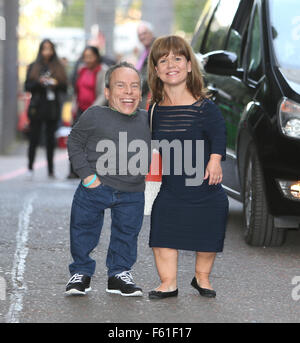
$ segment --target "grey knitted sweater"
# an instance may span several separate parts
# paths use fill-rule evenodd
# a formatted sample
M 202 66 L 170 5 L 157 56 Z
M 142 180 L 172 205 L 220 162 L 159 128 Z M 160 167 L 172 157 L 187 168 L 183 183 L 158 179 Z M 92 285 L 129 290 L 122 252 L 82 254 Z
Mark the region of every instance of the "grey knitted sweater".
M 145 191 L 145 176 L 148 172 L 150 166 L 151 154 L 151 138 L 147 114 L 145 110 L 138 109 L 135 114 L 129 115 L 123 114 L 104 106 L 92 106 L 82 114 L 69 135 L 67 144 L 68 148 L 69 158 L 72 164 L 74 170 L 82 180 L 90 175 L 96 173 L 100 179 L 101 183 L 112 187 L 117 190 L 131 192 Z

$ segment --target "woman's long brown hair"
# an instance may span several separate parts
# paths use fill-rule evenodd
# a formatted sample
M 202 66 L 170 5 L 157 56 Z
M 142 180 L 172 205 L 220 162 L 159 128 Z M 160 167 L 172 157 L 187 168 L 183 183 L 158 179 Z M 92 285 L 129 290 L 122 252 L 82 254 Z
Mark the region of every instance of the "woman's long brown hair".
M 55 78 L 58 82 L 59 83 L 67 83 L 67 77 L 64 66 L 62 64 L 59 60 L 57 56 L 54 44 L 48 39 L 44 39 L 40 44 L 37 57 L 33 65 L 29 75 L 29 79 L 36 80 L 38 80 L 41 75 L 41 72 L 44 64 L 43 61 L 42 53 L 43 47 L 45 43 L 49 43 L 51 45 L 53 52 L 53 54 L 49 61 L 48 67 L 51 73 L 51 77 Z
M 184 55 L 187 61 L 191 61 L 191 71 L 188 75 L 186 83 L 188 89 L 194 97 L 196 99 L 202 99 L 207 97 L 207 92 L 204 86 L 202 73 L 199 68 L 198 63 L 190 46 L 181 36 L 171 35 L 157 38 L 152 45 L 148 60 L 148 82 L 152 95 L 150 102 L 150 104 L 159 103 L 164 98 L 163 83 L 158 76 L 155 68 L 157 65 L 158 61 L 161 57 L 166 56 L 172 51 L 176 55 Z

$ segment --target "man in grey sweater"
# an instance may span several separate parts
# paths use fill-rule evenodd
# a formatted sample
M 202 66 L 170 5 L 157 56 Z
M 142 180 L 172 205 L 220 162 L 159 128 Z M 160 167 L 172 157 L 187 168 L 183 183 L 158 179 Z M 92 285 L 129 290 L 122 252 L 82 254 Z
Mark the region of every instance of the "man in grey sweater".
M 142 289 L 134 284 L 130 270 L 137 258 L 137 239 L 143 222 L 145 178 L 149 168 L 151 154 L 150 143 L 151 138 L 147 116 L 147 112 L 138 108 L 141 98 L 141 80 L 138 71 L 130 64 L 123 62 L 108 69 L 105 79 L 105 94 L 110 107 L 93 106 L 85 111 L 74 126 L 68 139 L 68 151 L 70 160 L 75 171 L 82 180 L 75 193 L 72 205 L 70 228 L 72 262 L 69 266 L 71 277 L 66 287 L 66 294 L 84 294 L 91 289 L 90 284 L 91 278 L 95 271 L 96 262 L 88 255 L 98 244 L 103 222 L 105 208 L 111 208 L 111 237 L 107 254 L 106 265 L 108 269 L 108 285 L 106 291 L 127 296 L 142 296 Z

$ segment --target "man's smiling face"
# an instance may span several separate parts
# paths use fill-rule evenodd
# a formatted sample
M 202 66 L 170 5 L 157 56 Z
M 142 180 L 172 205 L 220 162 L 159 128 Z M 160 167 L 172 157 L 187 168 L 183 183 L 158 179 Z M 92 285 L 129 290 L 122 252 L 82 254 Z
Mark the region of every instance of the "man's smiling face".
M 105 88 L 105 95 L 109 103 L 110 107 L 124 114 L 128 115 L 134 113 L 139 105 L 141 98 L 141 93 L 140 80 L 139 76 L 136 71 L 130 68 L 125 67 L 121 67 L 114 70 L 111 75 L 110 83 L 109 88 Z

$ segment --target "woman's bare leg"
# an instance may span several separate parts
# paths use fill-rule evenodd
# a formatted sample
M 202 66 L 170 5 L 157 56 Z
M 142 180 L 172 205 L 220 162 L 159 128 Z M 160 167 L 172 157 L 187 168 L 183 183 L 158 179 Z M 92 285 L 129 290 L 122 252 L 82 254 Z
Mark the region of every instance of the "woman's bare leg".
M 196 252 L 195 276 L 200 287 L 209 289 L 213 289 L 211 285 L 209 280 L 209 276 L 213 267 L 214 261 L 216 256 L 216 252 Z
M 153 252 L 154 254 L 157 271 L 161 281 L 161 285 L 154 290 L 158 291 L 167 292 L 177 290 L 177 272 L 178 256 L 178 252 L 176 249 L 162 248 L 153 248 Z

